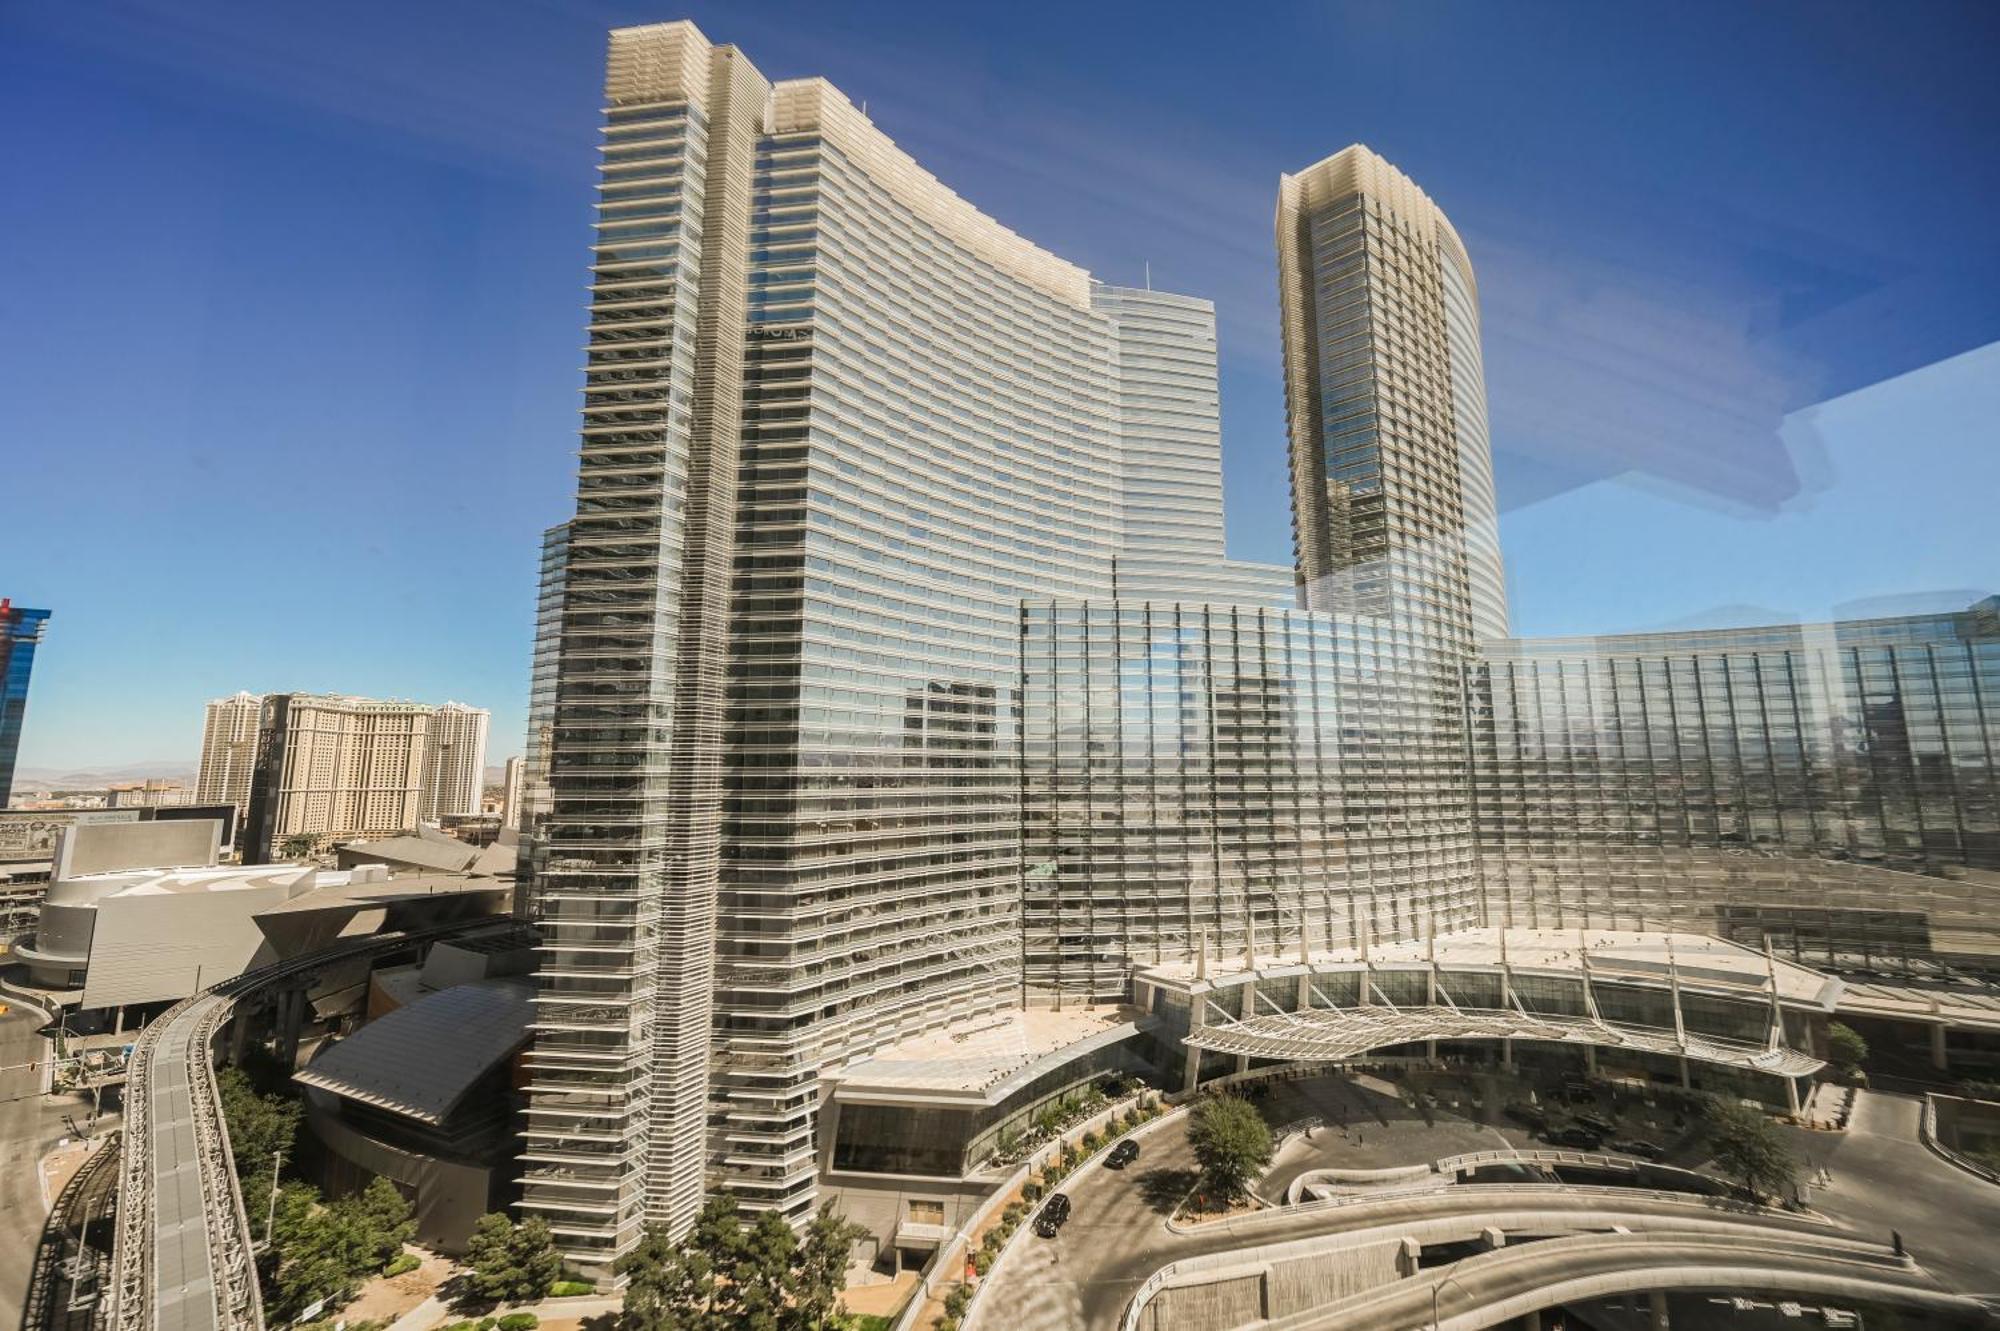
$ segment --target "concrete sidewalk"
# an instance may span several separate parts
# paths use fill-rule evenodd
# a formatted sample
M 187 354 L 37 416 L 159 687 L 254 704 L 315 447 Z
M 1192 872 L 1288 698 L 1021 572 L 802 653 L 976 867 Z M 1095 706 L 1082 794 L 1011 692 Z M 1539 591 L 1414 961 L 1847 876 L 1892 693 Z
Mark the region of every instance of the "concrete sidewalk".
M 533 1303 L 501 1306 L 475 1315 L 456 1313 L 437 1297 L 427 1299 L 391 1324 L 387 1331 L 424 1331 L 459 1320 L 478 1320 L 487 1316 L 498 1317 L 521 1312 L 534 1313 L 543 1324 L 580 1320 L 616 1311 L 622 1307 L 622 1298 L 614 1296 L 587 1295 L 543 1300 Z

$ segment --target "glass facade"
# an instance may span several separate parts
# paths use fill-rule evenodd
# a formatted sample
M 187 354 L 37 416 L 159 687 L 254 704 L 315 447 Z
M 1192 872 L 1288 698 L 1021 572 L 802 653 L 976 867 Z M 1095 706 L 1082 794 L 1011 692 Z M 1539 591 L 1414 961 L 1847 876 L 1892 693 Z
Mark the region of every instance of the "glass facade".
M 1623 926 L 1670 925 L 1759 945 L 1766 938 L 1805 964 L 1900 971 L 1953 967 L 2000 973 L 2000 767 L 2000 599 L 1989 598 L 1960 613 L 1753 629 L 1486 644 L 1469 689 L 1480 861 L 1490 923 Z
M 1133 966 L 1210 954 L 1241 953 L 1254 939 L 1267 949 L 1306 930 L 1316 945 L 1350 942 L 1358 883 L 1347 861 L 1348 819 L 1339 778 L 1347 688 L 1375 657 L 1368 627 L 1306 612 L 1195 604 L 1030 602 L 1022 611 L 1023 950 L 1029 990 L 1109 997 L 1124 995 Z
M 948 198 L 830 87 L 815 81 L 778 89 L 775 130 L 760 143 L 755 191 L 750 333 L 730 667 L 730 728 L 716 1003 L 715 1155 L 726 1183 L 747 1201 L 804 1215 L 813 1203 L 818 1071 L 923 1031 L 1011 1006 L 1018 998 L 1019 789 L 1012 751 L 1018 704 L 1017 605 L 1024 594 L 1108 595 L 1118 537 L 1119 457 L 1113 326 L 1089 304 L 1087 283 L 1038 281 L 1007 271 L 990 222 L 940 214 Z
M 515 822 L 519 835 L 516 878 L 516 912 L 531 915 L 535 912 L 535 881 L 547 858 L 546 822 L 552 806 L 549 778 L 553 750 L 557 684 L 559 676 L 563 619 L 563 595 L 568 558 L 569 524 L 563 523 L 545 530 L 542 541 L 528 707 L 528 721 Z
M 699 1207 L 704 1180 L 722 673 L 716 589 L 729 557 L 714 539 L 717 505 L 734 485 L 744 244 L 748 211 L 746 143 L 755 139 L 767 86 L 731 52 L 715 50 L 688 24 L 614 31 L 609 50 L 576 508 L 568 529 L 550 756 L 546 859 L 536 874 L 534 908 L 542 936 L 523 1161 L 523 1208 L 547 1220 L 574 1263 L 602 1273 L 649 1219 L 684 1227 Z
M 0 807 L 4 807 L 11 791 L 35 651 L 42 637 L 50 611 L 14 606 L 10 600 L 0 599 Z

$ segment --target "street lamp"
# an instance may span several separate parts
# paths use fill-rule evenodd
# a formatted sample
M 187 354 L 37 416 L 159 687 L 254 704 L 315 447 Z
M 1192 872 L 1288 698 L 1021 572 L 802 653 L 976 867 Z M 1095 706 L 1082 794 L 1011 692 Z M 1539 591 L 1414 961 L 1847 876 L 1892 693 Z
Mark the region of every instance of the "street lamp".
M 275 1212 L 279 1189 L 279 1179 L 283 1155 L 283 1147 L 281 1146 L 273 1152 L 273 1171 L 267 1213 L 267 1221 L 263 1236 L 263 1246 L 267 1248 L 272 1244 L 272 1232 L 275 1222 Z

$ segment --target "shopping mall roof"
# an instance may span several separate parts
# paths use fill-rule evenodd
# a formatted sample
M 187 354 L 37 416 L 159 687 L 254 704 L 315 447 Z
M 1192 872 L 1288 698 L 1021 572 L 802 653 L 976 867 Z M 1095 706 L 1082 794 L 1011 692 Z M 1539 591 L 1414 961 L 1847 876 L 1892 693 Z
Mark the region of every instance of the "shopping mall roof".
M 327 1047 L 294 1079 L 302 1084 L 433 1125 L 441 1125 L 475 1085 L 527 1040 L 534 988 L 529 980 L 504 978 L 473 981 L 427 994 L 360 1027 L 354 1034 Z

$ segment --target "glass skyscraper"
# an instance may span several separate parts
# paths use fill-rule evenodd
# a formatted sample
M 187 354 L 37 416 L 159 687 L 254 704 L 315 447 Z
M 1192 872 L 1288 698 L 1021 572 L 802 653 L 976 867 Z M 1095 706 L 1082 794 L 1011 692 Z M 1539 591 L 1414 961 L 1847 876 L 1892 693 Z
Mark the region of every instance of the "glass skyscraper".
M 1213 309 L 1205 300 L 1104 286 L 981 214 L 921 169 L 824 80 L 768 83 L 740 53 L 681 23 L 615 31 L 611 39 L 580 477 L 566 553 L 549 748 L 550 801 L 530 905 L 543 930 L 523 1205 L 548 1219 L 577 1261 L 603 1268 L 649 1218 L 685 1225 L 708 1185 L 798 1217 L 814 1204 L 819 1073 L 904 1037 L 1016 1006 L 1021 1000 L 1020 614 L 1026 597 L 1099 601 L 1179 572 L 1219 599 L 1290 602 L 1284 571 L 1225 559 L 1222 548 Z
M 14 606 L 10 599 L 0 599 L 0 808 L 10 799 L 35 652 L 42 638 L 50 611 Z
M 1464 927 L 1479 915 L 1469 789 L 1465 765 L 1461 673 L 1478 638 L 1505 633 L 1506 611 L 1497 540 L 1473 272 L 1465 250 L 1443 213 L 1407 176 L 1357 144 L 1280 181 L 1276 228 L 1298 582 L 1306 608 L 1372 621 L 1379 663 L 1348 692 L 1341 760 L 1347 870 L 1389 905 L 1387 927 L 1404 936 Z

